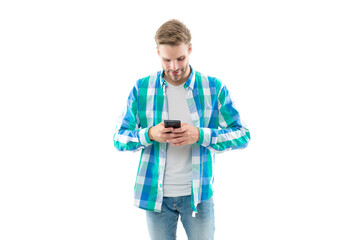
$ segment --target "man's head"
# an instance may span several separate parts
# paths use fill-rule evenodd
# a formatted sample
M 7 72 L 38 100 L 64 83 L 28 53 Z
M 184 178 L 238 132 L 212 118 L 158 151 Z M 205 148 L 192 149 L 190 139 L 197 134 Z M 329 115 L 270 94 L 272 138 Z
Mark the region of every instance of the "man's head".
M 170 20 L 163 24 L 157 31 L 155 36 L 155 40 L 157 45 L 157 52 L 161 59 L 162 66 L 164 70 L 165 74 L 165 79 L 169 82 L 174 85 L 179 85 L 185 83 L 190 73 L 189 60 L 189 56 L 192 51 L 191 39 L 191 35 L 189 30 L 184 24 L 177 20 Z
M 177 20 L 173 19 L 166 22 L 157 30 L 155 37 L 155 39 L 157 46 L 164 44 L 173 46 L 177 46 L 183 43 L 187 45 L 189 45 L 191 41 L 191 34 L 188 28 L 181 22 Z

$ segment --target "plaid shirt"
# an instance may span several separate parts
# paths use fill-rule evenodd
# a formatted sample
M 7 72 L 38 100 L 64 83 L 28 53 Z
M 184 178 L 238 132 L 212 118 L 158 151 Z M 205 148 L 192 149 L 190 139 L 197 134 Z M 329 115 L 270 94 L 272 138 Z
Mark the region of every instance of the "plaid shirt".
M 241 121 L 238 111 L 234 107 L 227 88 L 218 79 L 201 74 L 191 68 L 191 73 L 184 85 L 188 105 L 193 123 L 199 130 L 199 139 L 197 143 L 192 144 L 192 180 L 191 203 L 194 212 L 197 212 L 197 204 L 207 200 L 213 195 L 214 167 L 215 153 L 246 147 L 250 139 L 250 132 Z M 126 110 L 119 119 L 114 137 L 114 146 L 121 151 L 135 151 L 142 150 L 134 190 L 135 206 L 150 211 L 161 212 L 163 197 L 163 182 L 165 171 L 167 144 L 150 140 L 148 134 L 149 128 L 158 124 L 164 120 L 168 120 L 168 107 L 166 95 L 167 82 L 163 78 L 163 70 L 155 74 L 138 80 L 129 95 Z

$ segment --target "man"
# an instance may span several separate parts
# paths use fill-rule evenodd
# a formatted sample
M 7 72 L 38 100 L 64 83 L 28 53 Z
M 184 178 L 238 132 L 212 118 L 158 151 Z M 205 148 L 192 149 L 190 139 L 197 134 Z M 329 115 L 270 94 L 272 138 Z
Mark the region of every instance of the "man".
M 217 78 L 209 77 L 194 70 L 189 64 L 189 57 L 192 51 L 191 34 L 184 24 L 176 20 L 170 20 L 162 25 L 156 33 L 155 38 L 157 46 L 157 52 L 161 60 L 163 71 L 138 80 L 131 92 L 128 99 L 127 110 L 119 120 L 114 138 L 114 146 L 121 151 L 133 151 L 142 150 L 134 191 L 136 206 L 146 210 L 147 223 L 151 240 L 176 239 L 177 222 L 180 217 L 189 239 L 214 239 L 214 228 L 213 183 L 214 179 L 213 172 L 215 153 L 240 148 L 246 148 L 250 138 L 249 130 L 241 122 L 239 114 L 232 103 L 228 90 Z M 182 120 L 181 128 L 166 128 L 163 120 Z

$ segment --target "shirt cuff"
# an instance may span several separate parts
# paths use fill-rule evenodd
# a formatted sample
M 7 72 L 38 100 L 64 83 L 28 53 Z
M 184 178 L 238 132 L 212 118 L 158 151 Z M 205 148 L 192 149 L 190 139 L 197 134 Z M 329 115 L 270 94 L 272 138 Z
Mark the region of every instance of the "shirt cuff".
M 199 139 L 197 143 L 198 144 L 203 146 L 206 147 L 210 146 L 212 142 L 212 133 L 210 128 L 199 128 Z
M 148 133 L 148 132 L 150 128 L 150 127 L 142 129 L 139 132 L 139 136 L 140 142 L 143 146 L 147 146 L 152 144 L 152 140 L 150 140 Z

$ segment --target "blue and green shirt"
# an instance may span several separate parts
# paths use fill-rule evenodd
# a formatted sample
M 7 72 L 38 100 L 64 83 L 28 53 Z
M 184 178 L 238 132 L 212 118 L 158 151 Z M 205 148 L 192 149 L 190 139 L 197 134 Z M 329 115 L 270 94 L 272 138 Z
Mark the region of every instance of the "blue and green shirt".
M 239 114 L 232 101 L 226 87 L 219 79 L 205 75 L 192 69 L 191 73 L 184 85 L 188 105 L 193 123 L 199 130 L 199 139 L 197 143 L 192 144 L 192 180 L 191 203 L 194 212 L 197 212 L 197 204 L 207 200 L 213 195 L 214 170 L 215 153 L 247 147 L 250 137 L 250 133 L 246 126 L 241 120 Z M 114 136 L 114 146 L 121 151 L 141 151 L 140 161 L 134 191 L 135 206 L 150 211 L 161 212 L 163 197 L 163 182 L 165 170 L 167 144 L 150 140 L 148 134 L 148 129 L 168 119 L 168 107 L 166 95 L 166 89 L 167 83 L 163 77 L 163 70 L 157 73 L 138 80 L 129 95 L 126 109 L 119 119 Z

